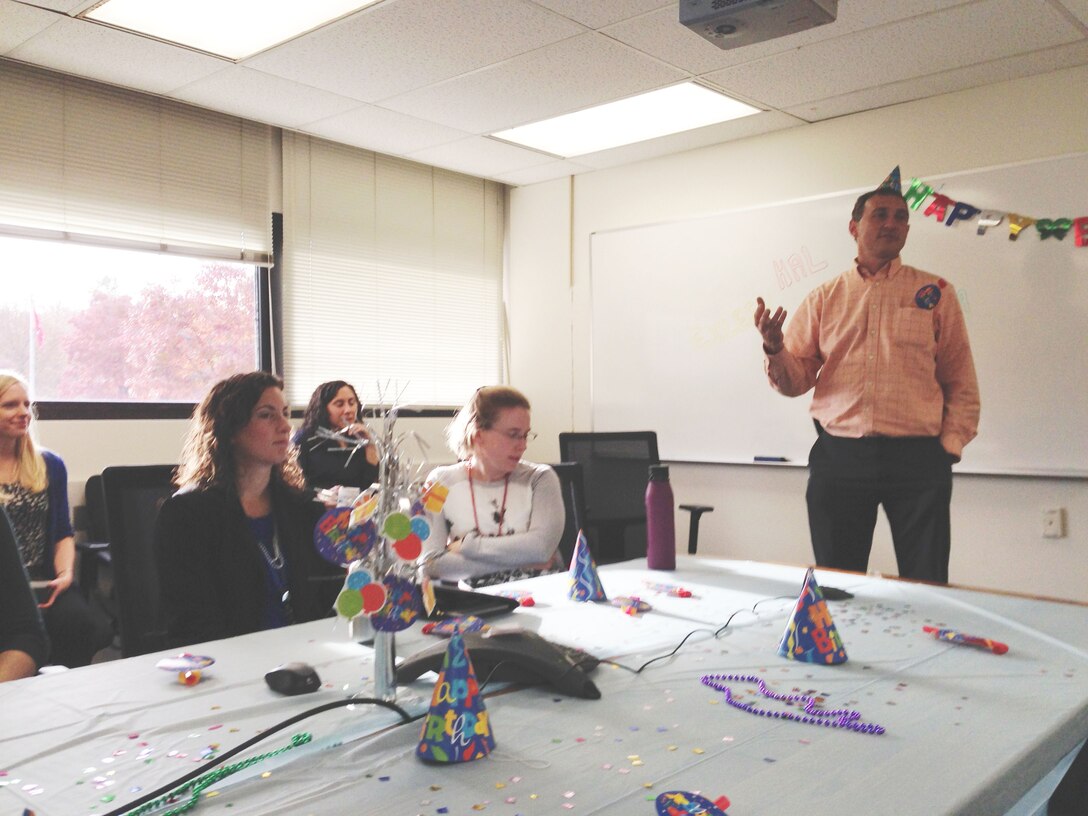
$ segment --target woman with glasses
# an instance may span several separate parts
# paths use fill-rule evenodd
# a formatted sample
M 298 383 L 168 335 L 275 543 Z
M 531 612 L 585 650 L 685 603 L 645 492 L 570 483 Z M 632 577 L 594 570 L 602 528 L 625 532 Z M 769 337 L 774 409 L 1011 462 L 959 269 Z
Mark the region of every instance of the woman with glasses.
M 161 506 L 156 527 L 156 545 L 164 622 L 169 645 L 178 646 L 239 635 L 316 619 L 329 614 L 344 574 L 319 558 L 312 544 L 313 528 L 323 508 L 302 492 L 302 475 L 288 457 L 291 431 L 282 380 L 274 374 L 260 371 L 235 375 L 215 384 L 194 412 L 176 478 L 180 490 Z
M 448 444 L 461 460 L 457 464 L 436 468 L 427 479 L 448 489 L 445 503 L 436 517 L 428 543 L 430 551 L 444 549 L 444 554 L 430 563 L 428 571 L 432 577 L 448 580 L 462 580 L 472 586 L 492 584 L 559 568 L 557 547 L 564 528 L 565 514 L 559 479 L 550 467 L 521 460 L 528 442 L 536 436 L 530 431 L 530 404 L 524 395 L 511 387 L 495 386 L 479 388 L 447 429 Z

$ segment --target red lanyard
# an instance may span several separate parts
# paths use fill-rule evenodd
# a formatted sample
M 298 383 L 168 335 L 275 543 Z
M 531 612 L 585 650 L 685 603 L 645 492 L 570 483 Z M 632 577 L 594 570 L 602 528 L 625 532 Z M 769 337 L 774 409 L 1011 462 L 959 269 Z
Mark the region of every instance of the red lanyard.
M 479 524 L 474 489 L 471 464 L 468 464 L 468 477 L 473 514 L 476 532 L 482 535 Z M 504 480 L 504 489 L 501 507 L 499 511 L 499 525 L 497 535 L 501 536 L 503 533 L 503 525 L 505 518 L 505 514 L 510 474 L 507 474 Z

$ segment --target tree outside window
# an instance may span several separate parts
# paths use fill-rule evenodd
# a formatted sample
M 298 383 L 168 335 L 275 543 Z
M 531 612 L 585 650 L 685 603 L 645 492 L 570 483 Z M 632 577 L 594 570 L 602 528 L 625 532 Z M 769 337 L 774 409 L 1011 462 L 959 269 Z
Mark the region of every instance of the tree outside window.
M 30 380 L 35 400 L 63 402 L 198 402 L 211 384 L 233 373 L 258 368 L 256 268 L 252 265 L 59 242 L 0 237 L 0 263 L 6 283 L 0 287 L 0 367 L 17 370 Z

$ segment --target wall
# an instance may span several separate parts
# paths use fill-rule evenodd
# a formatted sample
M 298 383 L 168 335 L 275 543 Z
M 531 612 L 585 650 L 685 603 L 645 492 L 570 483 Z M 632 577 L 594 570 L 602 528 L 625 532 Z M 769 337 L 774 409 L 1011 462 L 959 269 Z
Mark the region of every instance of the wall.
M 558 457 L 558 430 L 590 430 L 589 236 L 596 231 L 696 216 L 878 184 L 897 163 L 908 180 L 1088 150 L 1088 108 L 1073 102 L 1088 80 L 1088 68 L 1081 67 L 867 112 L 745 140 L 511 191 L 508 266 L 511 382 L 527 391 L 534 404 L 534 425 L 542 436 L 527 454 L 543 462 Z M 953 503 L 953 550 L 949 576 L 954 583 L 1088 601 L 1088 481 L 963 475 L 955 479 Z M 803 498 L 805 473 L 791 468 L 689 465 L 673 468 L 677 500 L 710 503 L 717 509 L 703 518 L 700 551 L 732 557 L 804 563 L 811 560 Z M 1041 512 L 1050 506 L 1067 508 L 1068 537 L 1057 540 L 1041 538 Z M 890 538 L 881 520 L 870 565 L 874 571 L 895 574 Z M 753 365 L 759 365 L 757 339 L 753 330 Z M 662 285 L 667 285 L 669 270 L 662 270 Z
M 42 445 L 55 451 L 63 458 L 68 469 L 70 502 L 73 506 L 82 504 L 86 479 L 108 466 L 175 463 L 179 459 L 183 440 L 188 424 L 188 420 L 142 420 L 120 421 L 88 420 L 65 420 L 61 421 L 41 421 L 35 424 L 36 437 Z M 445 445 L 443 430 L 450 420 L 442 418 L 403 418 L 398 420 L 398 431 L 416 433 L 428 447 L 428 460 L 436 464 L 448 463 L 454 458 Z M 408 442 L 405 450 L 417 462 L 425 461 L 418 447 Z

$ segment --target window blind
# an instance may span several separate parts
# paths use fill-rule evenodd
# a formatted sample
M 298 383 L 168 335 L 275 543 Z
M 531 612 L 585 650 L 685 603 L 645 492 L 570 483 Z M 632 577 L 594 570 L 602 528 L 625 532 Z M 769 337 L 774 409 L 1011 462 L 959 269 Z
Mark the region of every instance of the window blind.
M 504 193 L 503 185 L 293 133 L 283 134 L 284 164 L 283 368 L 291 404 L 304 406 L 319 383 L 340 378 L 353 383 L 364 403 L 390 402 L 399 395 L 402 406 L 429 407 L 461 405 L 477 387 L 502 381 L 502 281 Z
M 269 177 L 272 133 L 268 126 L 167 100 L 0 59 L 0 230 L 54 237 L 71 237 L 263 263 L 270 257 Z

